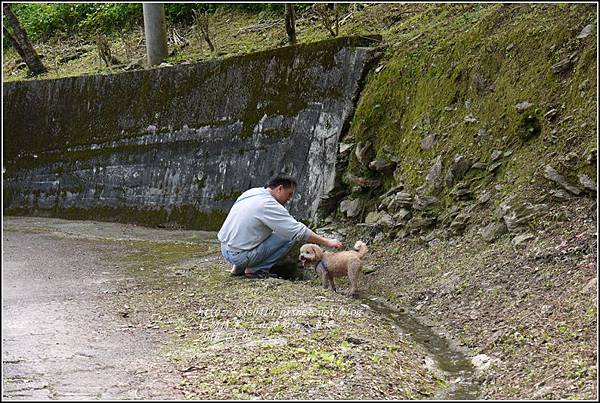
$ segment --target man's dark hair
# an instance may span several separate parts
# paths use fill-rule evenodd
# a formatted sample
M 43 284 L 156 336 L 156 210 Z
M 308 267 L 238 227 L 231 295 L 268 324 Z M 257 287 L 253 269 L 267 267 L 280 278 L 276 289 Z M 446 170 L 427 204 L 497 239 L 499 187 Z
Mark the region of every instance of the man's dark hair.
M 268 183 L 263 187 L 268 188 L 274 188 L 280 185 L 283 185 L 283 187 L 287 188 L 291 186 L 296 187 L 297 187 L 297 181 L 292 177 L 288 175 L 282 174 L 278 174 L 269 179 Z

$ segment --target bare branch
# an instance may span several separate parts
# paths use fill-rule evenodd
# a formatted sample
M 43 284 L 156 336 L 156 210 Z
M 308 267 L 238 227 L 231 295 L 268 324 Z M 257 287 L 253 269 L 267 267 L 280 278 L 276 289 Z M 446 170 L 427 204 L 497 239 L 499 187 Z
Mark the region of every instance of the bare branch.
M 337 6 L 334 2 L 332 10 L 327 3 L 316 3 L 312 5 L 313 10 L 320 20 L 324 28 L 326 28 L 332 37 L 337 37 L 339 32 L 339 15 Z
M 195 10 L 193 12 L 194 16 L 195 24 L 200 30 L 202 34 L 204 39 L 207 43 L 211 52 L 216 51 L 210 38 L 209 26 L 208 13 L 206 12 L 203 14 Z

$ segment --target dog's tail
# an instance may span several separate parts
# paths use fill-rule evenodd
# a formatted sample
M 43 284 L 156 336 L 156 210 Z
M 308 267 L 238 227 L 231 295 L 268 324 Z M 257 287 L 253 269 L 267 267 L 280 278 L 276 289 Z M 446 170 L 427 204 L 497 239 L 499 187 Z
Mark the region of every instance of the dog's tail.
M 357 241 L 354 246 L 354 248 L 358 253 L 360 258 L 361 257 L 362 258 L 368 250 L 368 249 L 365 243 L 361 241 Z

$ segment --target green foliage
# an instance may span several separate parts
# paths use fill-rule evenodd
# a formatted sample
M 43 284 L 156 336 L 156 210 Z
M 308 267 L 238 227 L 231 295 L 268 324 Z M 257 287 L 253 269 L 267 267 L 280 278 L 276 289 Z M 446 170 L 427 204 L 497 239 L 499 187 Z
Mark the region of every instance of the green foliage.
M 104 33 L 108 34 L 137 25 L 143 22 L 142 5 L 138 3 L 29 3 L 13 5 L 13 10 L 32 41 L 47 40 L 54 36 L 94 32 L 98 30 Z
M 319 367 L 323 367 L 341 370 L 345 369 L 344 360 L 342 355 L 337 355 L 333 352 L 316 350 L 312 350 L 308 355 L 308 361 L 314 365 Z
M 214 13 L 219 6 L 218 4 L 196 3 L 165 3 L 165 16 L 168 22 L 175 24 L 182 23 L 192 23 L 194 20 L 194 11 L 202 12 Z
M 269 333 L 274 334 L 281 334 L 283 331 L 283 325 L 278 322 L 277 322 L 270 327 L 269 328 Z
M 135 4 L 126 3 L 122 4 L 105 4 L 99 5 L 88 14 L 84 20 L 74 25 L 80 31 L 88 32 L 98 30 L 108 34 L 113 32 L 122 30 L 124 28 L 129 28 L 136 24 L 141 24 L 143 20 L 142 8 L 141 4 Z
M 284 4 L 270 3 L 246 3 L 242 4 L 230 3 L 222 6 L 229 9 L 236 9 L 251 12 L 255 12 L 276 13 L 284 13 Z
M 275 13 L 283 15 L 285 12 L 285 3 L 227 3 L 220 6 L 225 8 L 258 13 L 262 12 L 265 13 Z M 294 4 L 294 8 L 296 13 L 303 12 L 309 9 L 313 5 L 310 3 L 303 3 L 299 4 Z
M 19 3 L 11 5 L 13 10 L 32 41 L 45 41 L 55 36 L 102 31 L 105 35 L 129 29 L 136 25 L 143 25 L 143 8 L 141 3 Z M 236 9 L 242 11 L 258 13 L 275 13 L 283 15 L 284 11 L 284 4 L 261 3 L 225 4 L 201 3 L 165 3 L 165 15 L 169 24 L 191 24 L 194 19 L 194 11 L 213 13 L 220 9 Z M 296 6 L 297 13 L 309 9 L 310 4 L 300 4 Z

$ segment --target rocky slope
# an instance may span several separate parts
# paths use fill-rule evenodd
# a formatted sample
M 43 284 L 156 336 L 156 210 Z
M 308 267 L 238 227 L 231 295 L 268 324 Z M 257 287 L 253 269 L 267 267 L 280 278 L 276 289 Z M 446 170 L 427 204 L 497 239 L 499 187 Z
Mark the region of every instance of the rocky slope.
M 372 293 L 386 295 L 389 301 L 419 312 L 464 345 L 483 354 L 492 371 L 482 375 L 485 398 L 518 399 L 560 398 L 593 399 L 597 394 L 597 246 L 596 161 L 597 63 L 596 8 L 585 5 L 495 5 L 434 6 L 396 27 L 397 36 L 388 40 L 385 55 L 366 83 L 349 132 L 340 149 L 339 162 L 347 164 L 337 196 L 340 208 L 325 219 L 330 228 L 344 235 L 350 245 L 359 236 L 370 241 L 373 250 L 366 280 Z M 350 224 L 340 229 L 340 219 Z

